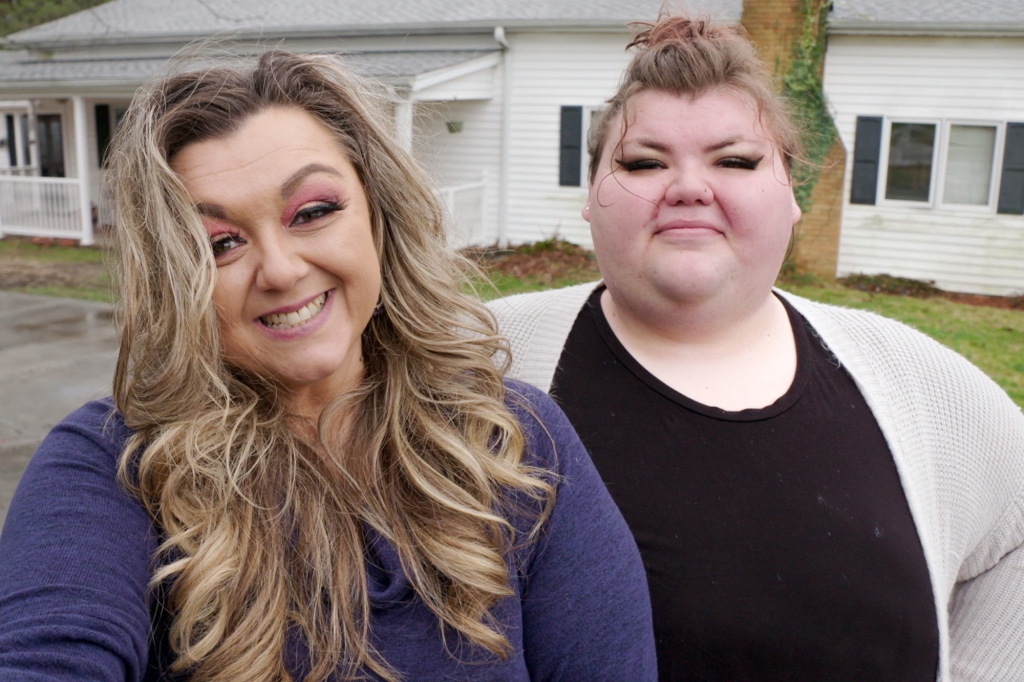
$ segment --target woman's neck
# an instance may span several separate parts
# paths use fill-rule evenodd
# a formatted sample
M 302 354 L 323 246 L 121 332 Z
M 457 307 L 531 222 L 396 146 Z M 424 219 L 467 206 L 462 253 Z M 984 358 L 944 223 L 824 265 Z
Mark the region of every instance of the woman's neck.
M 602 309 L 611 328 L 621 343 L 642 366 L 667 385 L 697 402 L 731 411 L 767 407 L 789 390 L 796 372 L 796 347 L 788 315 L 781 301 L 769 291 L 762 299 L 739 306 L 731 306 L 713 300 L 694 303 L 661 303 L 659 308 L 638 310 L 617 300 L 608 289 L 601 297 Z

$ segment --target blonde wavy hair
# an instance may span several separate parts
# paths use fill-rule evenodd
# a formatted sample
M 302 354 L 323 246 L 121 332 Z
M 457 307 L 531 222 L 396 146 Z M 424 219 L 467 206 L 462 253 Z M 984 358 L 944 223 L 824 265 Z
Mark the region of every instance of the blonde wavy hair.
M 461 264 L 445 247 L 442 212 L 422 172 L 392 138 L 384 90 L 354 78 L 334 59 L 270 51 L 246 63 L 171 74 L 139 90 L 119 130 L 110 155 L 108 179 L 116 213 L 121 339 L 113 396 L 126 425 L 135 431 L 120 459 L 120 479 L 144 505 L 162 535 L 151 585 L 171 615 L 172 670 L 198 680 L 286 680 L 283 651 L 289 635 L 304 637 L 311 655 L 310 681 L 322 681 L 335 672 L 350 680 L 366 669 L 391 681 L 399 678 L 369 643 L 370 609 L 364 560 L 366 526 L 394 545 L 416 594 L 438 618 L 441 637 L 454 635 L 488 655 L 506 658 L 510 645 L 490 613 L 498 599 L 511 595 L 509 553 L 519 541 L 508 518 L 525 512 L 534 536 L 553 506 L 551 475 L 523 463 L 524 433 L 506 405 L 499 360 L 508 353 L 487 309 L 460 291 Z M 354 394 L 340 396 L 324 410 L 315 428 L 297 429 L 273 377 L 252 376 L 224 364 L 212 298 L 216 268 L 206 229 L 169 162 L 187 144 L 232 134 L 252 115 L 271 107 L 301 108 L 329 129 L 358 172 L 371 207 L 373 236 L 381 266 L 383 315 L 373 317 L 362 337 L 366 377 Z

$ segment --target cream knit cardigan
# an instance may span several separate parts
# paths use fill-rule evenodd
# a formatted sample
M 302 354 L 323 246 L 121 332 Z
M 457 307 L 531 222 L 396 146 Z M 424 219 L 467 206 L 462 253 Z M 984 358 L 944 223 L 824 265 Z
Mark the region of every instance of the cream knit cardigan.
M 870 313 L 816 303 L 780 292 L 806 319 L 851 374 L 872 411 L 891 450 L 921 540 L 933 587 L 940 640 L 939 680 L 1024 681 L 1024 414 L 997 385 L 962 357 L 907 326 Z M 512 355 L 511 375 L 549 391 L 558 358 L 579 311 L 597 284 L 590 283 L 562 289 L 514 296 L 489 303 L 502 331 L 510 340 Z

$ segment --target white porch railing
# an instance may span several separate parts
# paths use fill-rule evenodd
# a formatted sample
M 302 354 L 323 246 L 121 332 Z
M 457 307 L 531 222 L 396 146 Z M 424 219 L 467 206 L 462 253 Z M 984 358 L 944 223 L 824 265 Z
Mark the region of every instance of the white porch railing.
M 437 195 L 447 211 L 450 226 L 449 241 L 450 246 L 457 249 L 473 244 L 485 237 L 484 225 L 486 205 L 485 200 L 487 184 L 485 173 L 480 181 L 439 189 Z
M 38 166 L 17 166 L 2 168 L 0 168 L 0 177 L 7 176 L 27 177 L 28 176 L 38 176 Z
M 80 182 L 76 179 L 0 175 L 0 236 L 5 234 L 76 239 L 86 239 L 81 212 Z

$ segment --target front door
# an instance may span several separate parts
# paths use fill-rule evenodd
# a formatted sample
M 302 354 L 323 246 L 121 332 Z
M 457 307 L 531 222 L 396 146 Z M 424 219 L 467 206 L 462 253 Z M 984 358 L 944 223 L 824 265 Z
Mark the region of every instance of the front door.
M 44 177 L 65 177 L 64 158 L 62 138 L 61 118 L 59 114 L 46 114 L 37 116 L 37 136 L 39 148 L 40 174 Z

